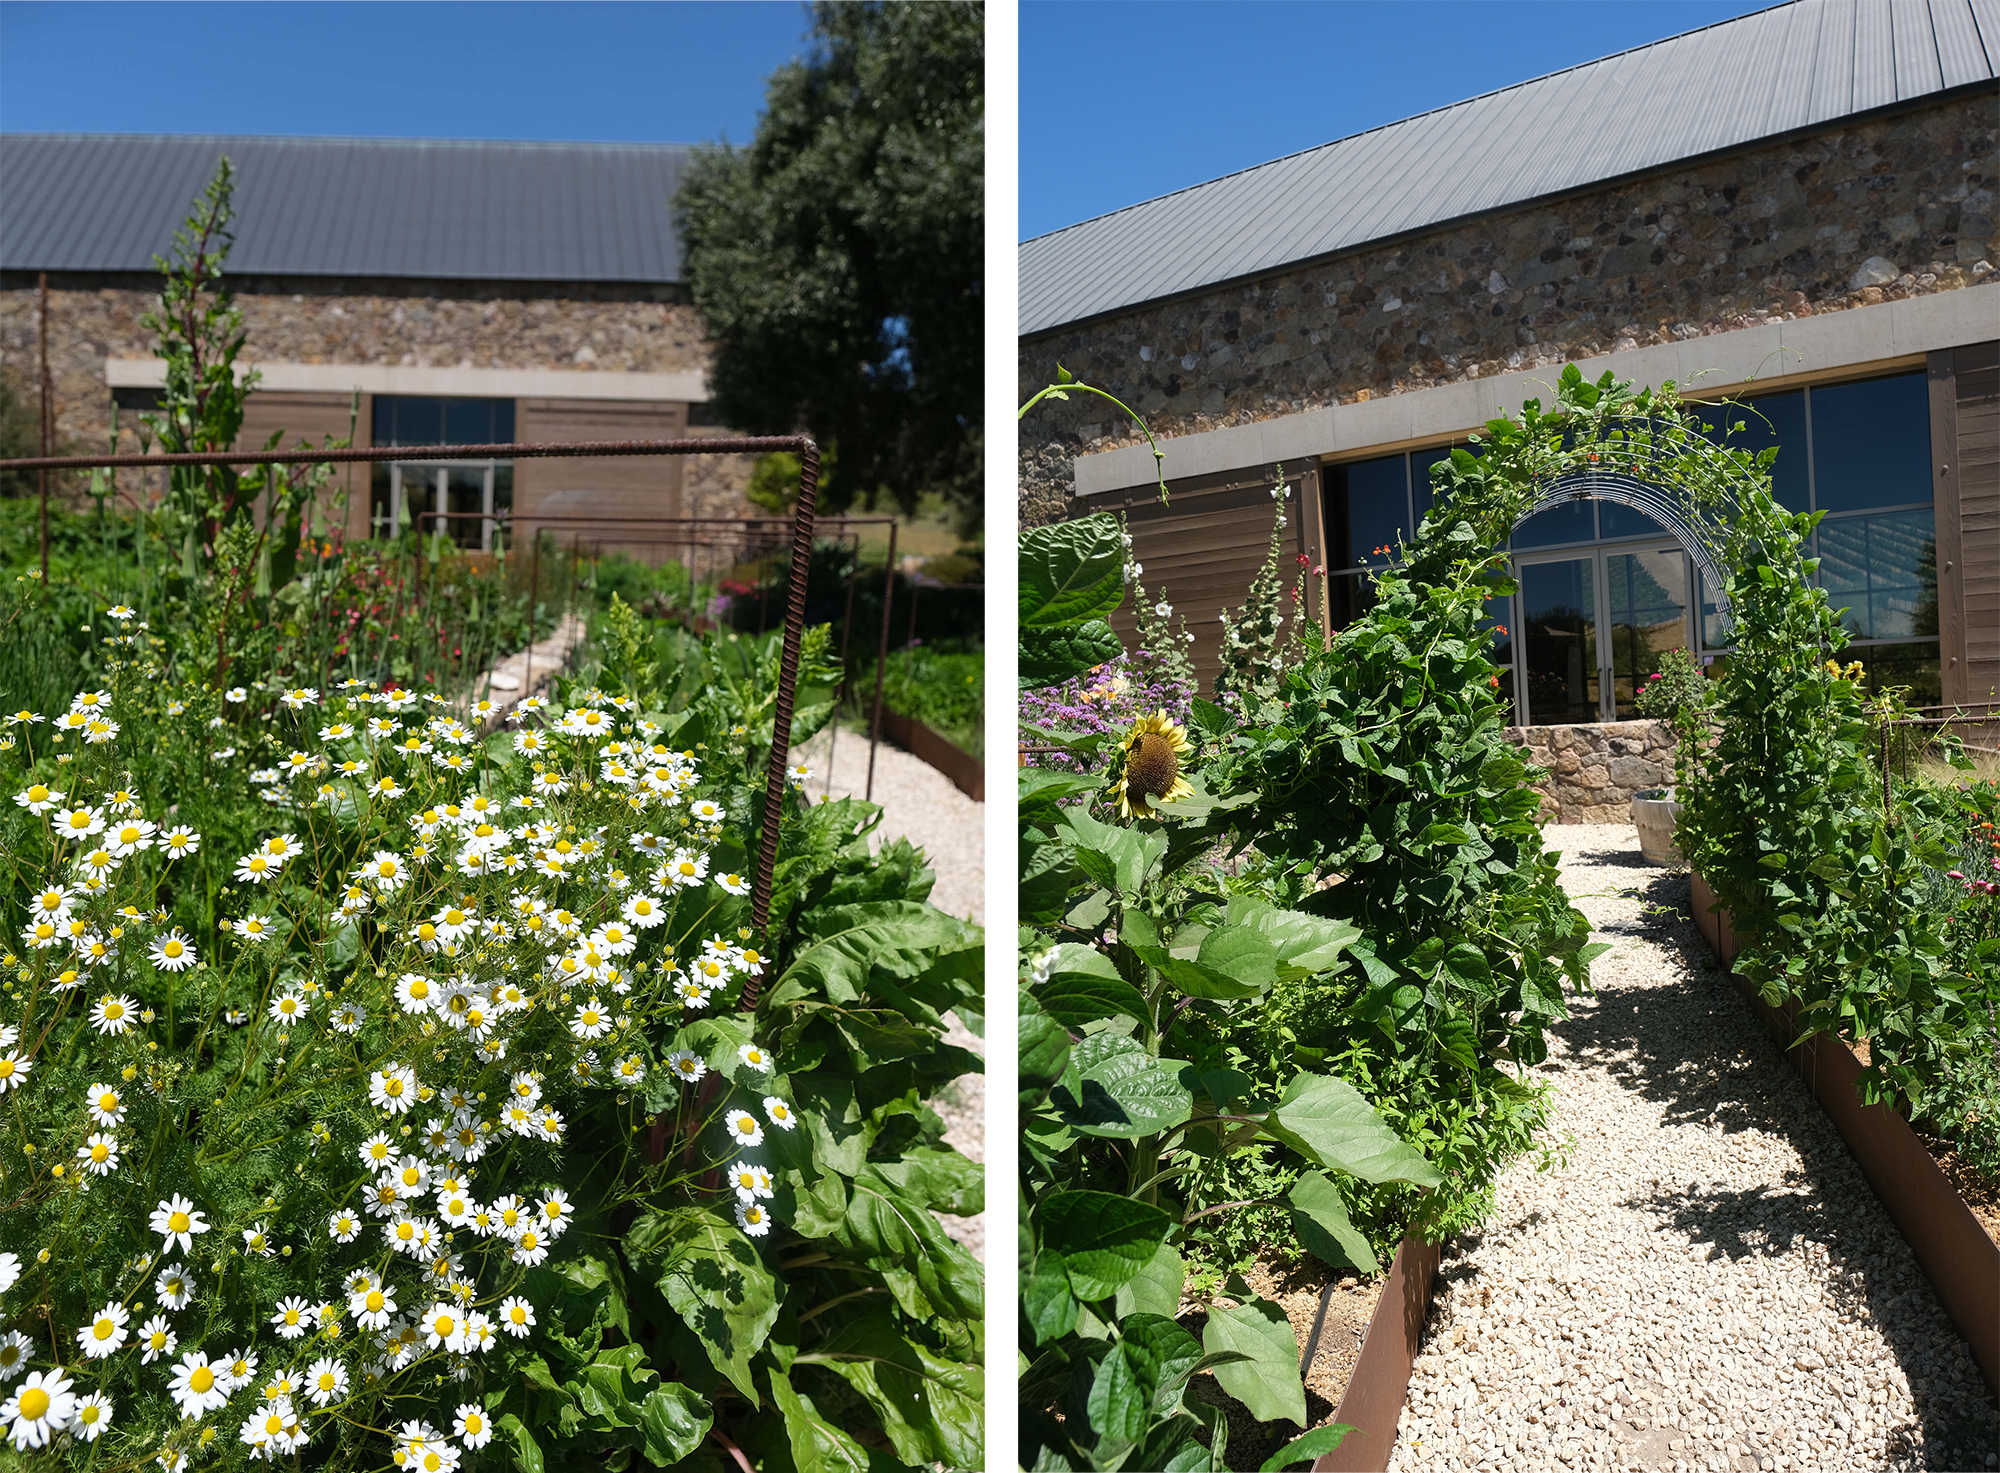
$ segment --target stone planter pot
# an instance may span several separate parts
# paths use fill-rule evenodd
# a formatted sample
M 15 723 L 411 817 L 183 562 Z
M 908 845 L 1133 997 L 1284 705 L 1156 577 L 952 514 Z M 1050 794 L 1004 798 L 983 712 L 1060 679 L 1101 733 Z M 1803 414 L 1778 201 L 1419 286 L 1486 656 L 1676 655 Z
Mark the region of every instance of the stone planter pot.
M 1631 801 L 1632 820 L 1638 832 L 1642 856 L 1651 863 L 1664 866 L 1677 866 L 1684 862 L 1683 854 L 1675 842 L 1677 817 L 1681 806 L 1673 797 L 1674 790 L 1670 787 L 1641 791 Z

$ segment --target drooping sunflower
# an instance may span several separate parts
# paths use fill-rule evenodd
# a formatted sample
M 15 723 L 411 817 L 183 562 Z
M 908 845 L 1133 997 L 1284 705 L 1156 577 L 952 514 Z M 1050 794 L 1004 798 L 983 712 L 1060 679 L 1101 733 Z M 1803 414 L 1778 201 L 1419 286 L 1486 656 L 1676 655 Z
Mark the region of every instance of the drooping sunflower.
M 1120 818 L 1156 817 L 1151 801 L 1171 801 L 1191 795 L 1193 790 L 1180 774 L 1180 755 L 1192 749 L 1184 730 L 1162 711 L 1137 718 L 1122 741 L 1123 757 L 1117 777 L 1108 792 L 1116 796 Z

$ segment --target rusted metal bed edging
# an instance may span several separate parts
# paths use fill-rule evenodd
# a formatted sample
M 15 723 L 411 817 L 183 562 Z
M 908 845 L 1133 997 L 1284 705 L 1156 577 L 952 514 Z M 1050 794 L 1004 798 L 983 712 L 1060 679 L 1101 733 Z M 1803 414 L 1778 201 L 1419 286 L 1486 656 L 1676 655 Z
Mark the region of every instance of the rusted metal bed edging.
M 805 613 L 805 584 L 814 532 L 819 462 L 818 444 L 808 435 L 542 443 L 331 448 L 317 450 L 186 452 L 115 456 L 43 456 L 0 462 L 0 467 L 24 471 L 137 467 L 295 465 L 378 463 L 411 459 L 444 460 L 595 458 L 785 453 L 796 454 L 800 462 L 799 494 L 792 522 L 791 576 L 774 713 L 774 737 L 767 767 L 760 851 L 752 891 L 752 926 L 761 932 L 768 923 Z M 757 977 L 747 980 L 740 1006 L 753 1011 L 759 991 Z

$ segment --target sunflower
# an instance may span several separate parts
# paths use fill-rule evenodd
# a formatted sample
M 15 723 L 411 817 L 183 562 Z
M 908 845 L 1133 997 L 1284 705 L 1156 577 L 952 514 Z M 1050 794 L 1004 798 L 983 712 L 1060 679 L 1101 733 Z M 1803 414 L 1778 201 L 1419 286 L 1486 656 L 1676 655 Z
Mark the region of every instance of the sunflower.
M 1180 754 L 1192 750 L 1183 728 L 1170 720 L 1163 709 L 1155 713 L 1137 718 L 1123 740 L 1124 759 L 1117 778 L 1108 791 L 1116 796 L 1120 818 L 1157 816 L 1147 800 L 1172 801 L 1192 795 L 1193 789 L 1180 775 Z

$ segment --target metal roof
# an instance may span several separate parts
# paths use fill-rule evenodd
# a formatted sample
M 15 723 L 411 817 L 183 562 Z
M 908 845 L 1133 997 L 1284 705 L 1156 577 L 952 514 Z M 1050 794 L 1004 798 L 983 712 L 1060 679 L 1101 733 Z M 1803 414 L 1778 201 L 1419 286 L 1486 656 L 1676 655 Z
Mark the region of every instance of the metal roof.
M 669 283 L 679 279 L 681 257 L 670 206 L 692 146 L 674 145 L 152 135 L 0 134 L 0 266 L 10 270 L 151 271 L 226 153 L 237 169 L 231 274 L 427 278 L 466 280 Z
M 1019 331 L 1023 336 L 1471 216 L 2000 76 L 2000 0 L 1796 0 L 1582 65 L 1289 156 L 1029 240 L 1021 245 Z

